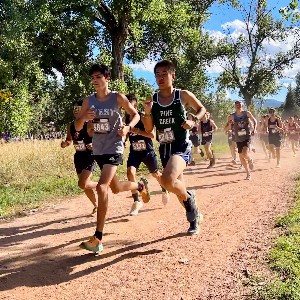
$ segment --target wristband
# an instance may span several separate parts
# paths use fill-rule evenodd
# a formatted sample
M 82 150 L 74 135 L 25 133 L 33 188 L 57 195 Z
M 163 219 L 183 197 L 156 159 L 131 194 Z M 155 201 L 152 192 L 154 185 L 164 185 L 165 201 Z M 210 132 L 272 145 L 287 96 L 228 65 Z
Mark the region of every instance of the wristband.
M 151 113 L 147 114 L 149 113 L 145 113 L 144 116 L 145 118 L 149 118 L 153 115 Z

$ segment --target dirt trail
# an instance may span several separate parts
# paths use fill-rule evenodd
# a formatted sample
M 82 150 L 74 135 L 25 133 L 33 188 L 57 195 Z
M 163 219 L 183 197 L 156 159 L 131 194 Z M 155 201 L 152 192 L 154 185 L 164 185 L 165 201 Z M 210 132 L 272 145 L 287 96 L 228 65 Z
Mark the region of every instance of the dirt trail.
M 255 168 L 252 181 L 246 181 L 243 171 L 230 165 L 229 157 L 219 157 L 215 168 L 206 171 L 206 161 L 189 168 L 185 171 L 187 185 L 196 191 L 204 218 L 201 234 L 192 237 L 185 234 L 188 227 L 183 209 L 173 195 L 166 209 L 162 205 L 159 186 L 154 180 L 149 179 L 153 195 L 150 203 L 144 207 L 138 217 L 129 217 L 128 212 L 131 205 L 130 193 L 111 195 L 108 220 L 105 229 L 103 254 L 99 257 L 80 249 L 79 243 L 94 232 L 94 218 L 89 215 L 91 208 L 90 204 L 84 196 L 67 200 L 61 203 L 33 213 L 27 216 L 0 224 L 0 299 L 94 299 L 179 299 L 243 299 L 249 290 L 242 283 L 250 274 L 260 271 L 272 238 L 276 233 L 274 226 L 274 218 L 285 213 L 289 205 L 289 195 L 299 163 L 299 157 L 293 158 L 290 149 L 285 149 L 282 155 L 282 169 L 275 168 L 275 161 L 267 162 L 261 153 L 255 153 Z M 188 259 L 187 264 L 179 261 L 183 259 Z

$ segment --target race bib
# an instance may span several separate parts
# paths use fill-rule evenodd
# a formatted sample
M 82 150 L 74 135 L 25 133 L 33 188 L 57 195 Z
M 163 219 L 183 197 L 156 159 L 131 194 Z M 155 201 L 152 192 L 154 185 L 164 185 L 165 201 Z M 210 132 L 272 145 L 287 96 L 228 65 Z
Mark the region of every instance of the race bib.
M 204 132 L 203 135 L 203 137 L 207 137 L 211 135 L 211 133 L 209 132 Z
M 228 139 L 231 140 L 232 140 L 232 136 L 228 136 Z
M 293 130 L 289 133 L 293 134 L 297 133 Z
M 238 136 L 243 136 L 247 135 L 247 133 L 245 129 L 242 129 L 238 130 L 237 134 L 238 132 Z
M 275 134 L 276 132 L 277 134 L 277 130 L 275 129 L 271 129 L 271 133 Z
M 173 143 L 171 142 L 175 141 L 175 138 L 173 130 L 170 129 L 172 128 L 167 128 L 163 130 L 158 130 L 158 139 L 159 143 Z
M 138 140 L 140 141 L 136 141 L 132 143 L 132 146 L 134 151 L 142 151 L 146 150 L 146 144 L 144 140 Z
M 110 126 L 109 119 L 105 118 L 102 118 L 98 119 L 94 119 L 93 121 L 94 129 L 94 133 L 99 134 L 105 134 L 110 132 L 111 130 Z
M 84 142 L 85 141 L 73 141 L 73 145 L 74 145 L 76 151 L 86 151 L 86 146 Z

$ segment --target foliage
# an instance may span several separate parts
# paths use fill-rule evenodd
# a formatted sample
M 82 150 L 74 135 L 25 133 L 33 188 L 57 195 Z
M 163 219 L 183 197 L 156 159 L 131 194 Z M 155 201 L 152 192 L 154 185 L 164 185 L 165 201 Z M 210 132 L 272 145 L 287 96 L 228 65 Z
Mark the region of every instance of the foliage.
M 280 9 L 279 11 L 285 20 L 287 20 L 291 19 L 291 21 L 295 23 L 300 20 L 300 14 L 298 9 L 299 5 L 299 4 L 298 0 L 292 0 L 289 4 L 289 5 Z
M 300 57 L 299 31 L 299 27 L 288 27 L 284 25 L 283 21 L 274 19 L 271 13 L 272 11 L 267 8 L 267 4 L 265 0 L 256 0 L 255 7 L 251 5 L 248 10 L 244 9 L 245 14 L 243 25 L 243 32 L 238 37 L 228 28 L 228 34 L 224 39 L 219 41 L 219 48 L 224 47 L 224 55 L 219 60 L 220 65 L 225 69 L 218 79 L 220 85 L 239 92 L 246 102 L 247 106 L 252 106 L 254 97 L 261 100 L 265 96 L 275 94 L 279 88 L 277 80 L 283 76 L 283 70 L 292 66 L 294 60 Z M 289 44 L 290 50 L 285 51 L 281 51 L 276 54 L 268 55 L 265 46 L 270 40 L 273 43 L 284 43 Z M 288 40 L 289 35 L 295 37 L 293 41 Z
M 294 88 L 293 90 L 290 84 L 286 97 L 285 102 L 283 106 L 283 115 L 282 113 L 283 118 L 288 118 L 288 117 L 296 115 L 300 113 L 300 108 L 297 104 L 296 99 L 296 94 Z

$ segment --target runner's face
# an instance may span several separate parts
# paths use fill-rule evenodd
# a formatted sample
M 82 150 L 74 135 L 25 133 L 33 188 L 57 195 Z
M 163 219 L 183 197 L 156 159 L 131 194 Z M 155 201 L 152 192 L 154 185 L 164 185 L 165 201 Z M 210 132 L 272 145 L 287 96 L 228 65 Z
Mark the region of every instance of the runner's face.
M 81 109 L 81 106 L 75 106 L 74 105 L 73 110 L 74 117 L 76 117 L 79 113 Z
M 157 67 L 155 75 L 156 81 L 160 89 L 165 88 L 172 87 L 174 78 L 175 78 L 175 73 L 170 73 L 170 72 L 167 67 Z
M 270 116 L 274 116 L 275 112 L 276 111 L 270 110 L 269 113 Z
M 242 103 L 240 101 L 236 101 L 235 104 L 235 109 L 237 110 L 241 110 L 242 106 Z
M 107 87 L 107 84 L 109 80 L 109 78 L 105 78 L 105 77 L 102 73 L 98 72 L 96 72 L 91 75 L 91 81 L 96 91 L 97 90 L 102 89 Z

